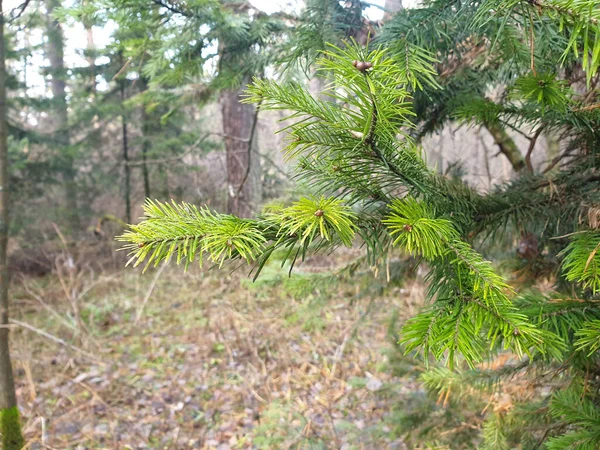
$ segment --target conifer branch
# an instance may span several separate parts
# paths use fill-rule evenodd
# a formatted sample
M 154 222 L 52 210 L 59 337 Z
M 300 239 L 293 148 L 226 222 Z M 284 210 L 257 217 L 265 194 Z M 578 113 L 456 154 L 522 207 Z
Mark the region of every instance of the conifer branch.
M 582 2 L 582 11 L 576 11 L 575 9 L 569 7 L 568 5 L 574 5 L 573 1 L 560 0 L 555 2 L 549 2 L 541 0 L 526 0 L 531 4 L 541 9 L 551 10 L 561 14 L 567 15 L 576 20 L 581 20 L 596 25 L 600 25 L 600 20 L 592 15 L 594 4 L 593 2 Z M 588 12 L 588 15 L 582 12 L 583 11 Z M 599 11 L 597 15 L 600 15 Z

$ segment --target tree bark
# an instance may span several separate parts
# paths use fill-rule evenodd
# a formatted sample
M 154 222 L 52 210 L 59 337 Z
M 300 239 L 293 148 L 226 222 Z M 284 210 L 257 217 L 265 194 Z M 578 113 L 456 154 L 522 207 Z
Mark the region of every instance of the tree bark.
M 142 163 L 141 167 L 142 171 L 145 198 L 150 198 L 151 193 L 150 186 L 149 172 L 147 162 L 148 153 L 151 148 L 151 144 L 150 135 L 152 127 L 150 117 L 146 110 L 145 105 L 142 105 L 141 117 L 142 123 Z M 148 80 L 143 77 L 139 79 L 141 92 L 148 90 Z
M 150 198 L 151 192 L 150 187 L 149 172 L 147 163 L 147 156 L 149 151 L 151 147 L 150 136 L 149 137 L 151 126 L 148 115 L 145 111 L 145 107 L 142 113 L 142 139 L 143 137 L 142 146 L 142 164 L 141 166 L 142 170 L 144 190 L 144 194 L 146 198 Z
M 125 113 L 122 113 L 121 117 L 122 121 L 122 153 L 124 164 L 124 188 L 125 214 L 127 223 L 132 223 L 131 210 L 131 168 L 129 164 L 128 128 L 127 119 Z M 122 81 L 120 86 L 122 107 L 124 111 L 125 91 L 124 84 Z
M 21 431 L 9 346 L 9 316 L 9 294 L 8 290 L 9 278 L 7 256 L 9 215 L 8 180 L 9 182 L 6 110 L 6 77 L 4 30 L 4 20 L 2 0 L 0 0 L 0 325 L 3 325 L 0 329 L 0 431 L 2 435 L 2 448 L 6 450 L 17 450 L 25 446 Z
M 86 59 L 88 63 L 91 72 L 90 77 L 90 85 L 91 93 L 94 94 L 96 93 L 96 71 L 95 60 L 96 48 L 94 40 L 93 29 L 93 23 L 86 17 L 83 22 L 84 27 L 86 32 Z M 88 3 L 88 1 L 84 1 L 83 5 L 86 6 Z
M 68 113 L 66 97 L 66 72 L 64 62 L 64 38 L 62 29 L 58 21 L 52 17 L 56 8 L 60 7 L 60 3 L 56 0 L 47 0 L 46 4 L 47 14 L 47 55 L 50 63 L 51 75 L 51 84 L 54 107 L 54 115 L 56 123 L 56 129 L 54 137 L 60 147 L 61 170 L 66 193 L 67 217 L 72 232 L 76 234 L 81 230 L 77 199 L 76 172 L 74 165 L 74 160 L 70 147 L 70 139 L 68 125 Z
M 220 101 L 222 113 L 223 131 L 226 151 L 228 196 L 227 209 L 229 213 L 241 217 L 250 217 L 257 207 L 262 197 L 262 186 L 260 174 L 260 161 L 253 153 L 255 142 L 257 113 L 255 106 L 240 103 L 242 93 L 247 83 L 243 83 L 241 89 L 227 89 L 220 94 Z
M 384 6 L 385 13 L 384 14 L 383 21 L 386 22 L 390 20 L 396 13 L 404 9 L 402 2 L 402 0 L 386 0 Z
M 485 126 L 492 136 L 501 153 L 504 154 L 512 166 L 515 172 L 519 172 L 526 167 L 526 163 L 519 149 L 513 139 L 508 134 L 504 128 L 497 124 L 485 124 Z

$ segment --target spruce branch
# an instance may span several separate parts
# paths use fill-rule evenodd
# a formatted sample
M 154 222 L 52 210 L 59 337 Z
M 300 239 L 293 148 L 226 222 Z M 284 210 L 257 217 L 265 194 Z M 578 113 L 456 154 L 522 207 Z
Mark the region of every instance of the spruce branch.
M 582 233 L 578 233 L 571 237 L 571 241 L 561 254 L 565 256 L 563 263 L 563 269 L 565 272 L 567 280 L 581 283 L 584 288 L 590 288 L 593 293 L 600 292 L 600 255 L 598 251 L 600 247 L 600 232 L 590 230 Z

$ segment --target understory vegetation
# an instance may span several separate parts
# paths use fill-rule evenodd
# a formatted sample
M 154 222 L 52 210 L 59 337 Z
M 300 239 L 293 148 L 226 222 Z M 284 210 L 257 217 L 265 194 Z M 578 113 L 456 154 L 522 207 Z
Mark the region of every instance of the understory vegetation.
M 65 279 L 22 278 L 13 298 L 19 311 L 14 319 L 33 328 L 17 328 L 13 334 L 15 364 L 25 440 L 55 448 L 265 448 L 399 448 L 422 448 L 455 440 L 454 434 L 439 436 L 444 423 L 459 427 L 467 417 L 454 416 L 439 404 L 436 397 L 427 394 L 419 378 L 424 367 L 404 357 L 395 344 L 400 308 L 417 310 L 423 302 L 422 282 L 412 278 L 388 283 L 385 269 L 376 274 L 362 265 L 357 251 L 330 258 L 316 258 L 303 264 L 291 278 L 277 264 L 267 268 L 260 282 L 252 284 L 242 275 L 192 270 L 184 276 L 171 269 L 153 271 L 144 276 L 134 272 L 115 272 L 90 264 Z M 397 260 L 389 269 L 395 280 L 406 271 L 405 263 Z M 66 283 L 78 306 L 78 320 L 62 283 Z M 480 423 L 479 418 L 468 431 L 471 436 Z M 48 307 L 54 312 L 40 314 L 39 310 Z

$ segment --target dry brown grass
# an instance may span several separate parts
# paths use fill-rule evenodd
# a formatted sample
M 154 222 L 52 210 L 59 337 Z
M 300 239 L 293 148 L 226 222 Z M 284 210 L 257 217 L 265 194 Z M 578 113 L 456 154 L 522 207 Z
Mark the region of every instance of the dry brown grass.
M 193 270 L 187 274 L 170 267 L 161 275 L 142 312 L 141 305 L 153 280 L 152 272 L 143 276 L 133 269 L 110 275 L 91 272 L 76 275 L 77 283 L 67 286 L 55 276 L 15 282 L 15 318 L 52 335 L 56 341 L 17 326 L 11 334 L 19 397 L 29 448 L 79 449 L 98 448 L 111 449 L 158 448 L 162 449 L 297 448 L 354 448 L 359 449 L 404 448 L 402 442 L 388 429 L 385 419 L 394 400 L 388 387 L 402 384 L 391 376 L 384 350 L 393 347 L 386 328 L 393 310 L 412 312 L 423 294 L 419 286 L 389 289 L 382 297 L 360 296 L 359 284 L 342 284 L 330 292 L 317 288 L 306 295 L 292 295 L 279 284 L 252 286 L 243 275 Z M 329 268 L 336 262 L 319 260 L 311 261 L 313 272 Z M 86 355 L 60 343 L 60 339 L 90 355 Z

